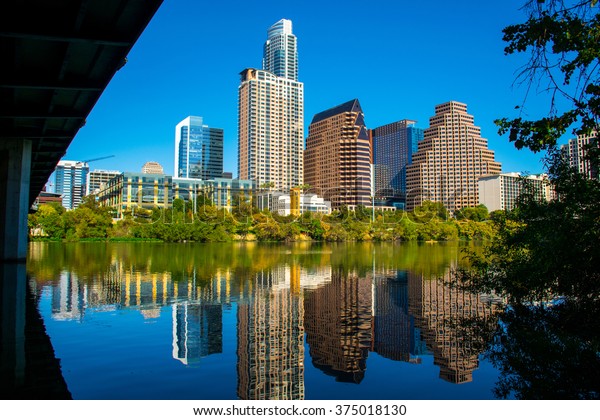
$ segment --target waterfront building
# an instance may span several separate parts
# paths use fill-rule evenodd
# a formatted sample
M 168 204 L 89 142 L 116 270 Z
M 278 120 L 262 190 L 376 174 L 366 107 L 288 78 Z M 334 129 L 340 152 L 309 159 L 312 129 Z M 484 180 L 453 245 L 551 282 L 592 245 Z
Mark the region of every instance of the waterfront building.
M 374 195 L 380 197 L 386 197 L 397 202 L 404 202 L 406 194 L 406 168 L 412 161 L 412 156 L 417 150 L 418 142 L 423 139 L 423 129 L 415 127 L 416 121 L 404 119 L 370 130 L 373 152 L 373 162 L 375 166 Z
M 283 19 L 273 25 L 268 31 L 268 39 L 264 46 L 263 69 L 247 68 L 240 73 L 241 77 L 238 93 L 238 176 L 243 179 L 254 180 L 257 186 L 273 182 L 275 190 L 286 191 L 303 183 L 304 115 L 303 83 L 298 81 L 297 39 L 292 32 L 292 21 Z
M 487 140 L 481 136 L 481 128 L 474 125 L 474 117 L 467 113 L 467 104 L 452 101 L 435 106 L 435 115 L 430 118 L 430 127 L 424 131 L 424 138 L 418 145 L 418 151 L 413 155 L 412 164 L 407 166 L 407 210 L 412 210 L 424 201 L 441 202 L 451 212 L 467 207 L 476 207 L 479 203 L 479 196 L 478 177 L 501 173 L 501 163 L 494 161 L 494 152 L 488 148 Z
M 598 178 L 600 174 L 598 168 L 593 166 L 589 159 L 586 158 L 587 153 L 586 149 L 589 148 L 593 140 L 594 140 L 597 148 L 597 132 L 593 132 L 588 135 L 580 135 L 574 139 L 570 139 L 567 144 L 561 146 L 561 150 L 566 153 L 570 166 L 576 169 L 579 173 L 584 174 L 588 179 Z
M 221 177 L 223 172 L 223 129 L 210 127 L 203 123 L 202 117 L 194 116 L 189 116 L 177 124 L 175 131 L 175 156 L 174 177 L 186 178 L 202 179 L 206 180 Z
M 307 139 L 304 160 L 305 175 L 303 180 L 319 195 L 330 201 L 333 209 L 338 209 L 343 206 L 371 205 L 371 151 L 369 135 L 365 125 L 363 111 L 357 98 L 322 112 L 315 115 L 309 127 L 309 134 Z
M 150 161 L 145 163 L 142 167 L 142 173 L 149 174 L 164 174 L 164 170 L 162 166 L 157 162 Z
M 260 192 L 255 195 L 255 199 L 256 205 L 259 210 L 268 210 L 283 216 L 287 216 L 292 214 L 297 216 L 308 211 L 314 213 L 331 214 L 331 203 L 312 193 L 300 193 L 293 188 L 290 193 L 286 193 L 274 191 L 272 192 Z M 295 197 L 294 192 L 298 192 Z
M 162 174 L 147 174 L 131 172 L 124 172 L 110 180 L 98 194 L 97 198 L 100 205 L 112 207 L 116 209 L 119 217 L 135 208 L 152 209 L 156 207 L 161 208 L 170 208 L 174 199 L 179 198 L 194 204 L 199 194 L 210 200 L 215 206 L 231 211 L 234 206 L 238 204 L 237 200 L 251 200 L 254 186 L 252 181 L 235 179 L 219 178 L 208 180 L 202 180 L 190 178 L 175 178 L 171 176 Z
M 490 175 L 480 177 L 478 182 L 479 188 L 479 202 L 487 207 L 488 211 L 503 210 L 510 211 L 515 207 L 522 192 L 527 191 L 534 194 L 535 199 L 539 202 L 546 202 L 551 200 L 552 196 L 552 190 L 547 174 L 523 176 L 518 172 Z
M 114 177 L 122 173 L 120 171 L 112 170 L 107 170 L 97 169 L 89 172 L 88 180 L 87 185 L 87 191 L 86 195 L 92 194 L 96 194 L 101 189 L 102 185 L 107 183 Z
M 76 208 L 80 204 L 82 199 L 87 193 L 87 184 L 89 169 L 87 162 L 81 162 L 66 160 L 60 160 L 57 166 L 54 175 L 54 193 L 62 195 L 62 206 L 68 210 Z

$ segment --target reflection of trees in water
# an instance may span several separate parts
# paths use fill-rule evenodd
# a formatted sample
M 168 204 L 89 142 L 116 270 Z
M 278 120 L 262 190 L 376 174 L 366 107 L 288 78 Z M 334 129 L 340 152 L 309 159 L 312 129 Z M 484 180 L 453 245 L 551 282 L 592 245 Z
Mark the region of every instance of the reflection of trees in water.
M 290 372 L 290 378 L 303 377 L 296 362 L 283 366 L 286 355 L 297 354 L 303 361 L 303 349 L 296 350 L 303 340 L 292 333 L 280 337 L 281 332 L 305 327 L 313 362 L 319 369 L 341 381 L 361 382 L 365 375 L 368 352 L 373 351 L 388 359 L 418 363 L 424 348 L 421 339 L 425 339 L 441 369 L 441 377 L 452 382 L 469 381 L 482 347 L 474 336 L 460 335 L 455 323 L 467 315 L 481 313 L 481 302 L 472 296 L 458 295 L 432 279 L 446 273 L 450 265 L 457 262 L 458 244 L 302 244 L 278 245 L 248 243 L 238 244 L 159 244 L 155 243 L 115 244 L 33 244 L 32 259 L 28 267 L 31 276 L 41 285 L 48 280 L 58 292 L 62 288 L 64 273 L 69 273 L 84 293 L 76 299 L 81 308 L 104 305 L 135 306 L 152 316 L 163 306 L 174 303 L 197 302 L 220 305 L 239 301 L 238 321 L 245 334 L 238 332 L 240 341 L 245 337 L 247 346 L 238 347 L 238 356 L 247 366 L 238 372 L 248 380 L 238 389 L 244 398 L 299 397 L 304 394 L 300 387 L 286 390 L 277 384 L 277 372 Z M 67 316 L 77 306 L 56 307 Z M 274 379 L 261 379 L 261 368 L 266 368 Z M 268 348 L 255 347 L 262 341 Z M 91 271 L 85 264 L 93 262 Z M 54 278 L 48 273 L 59 272 Z
M 494 392 L 497 397 L 502 398 L 513 396 L 520 399 L 600 399 L 600 343 L 597 332 L 597 327 L 582 331 L 578 329 L 577 320 L 581 315 L 561 307 L 534 307 L 516 306 L 502 315 L 503 327 L 490 347 L 487 357 L 500 372 L 500 377 Z

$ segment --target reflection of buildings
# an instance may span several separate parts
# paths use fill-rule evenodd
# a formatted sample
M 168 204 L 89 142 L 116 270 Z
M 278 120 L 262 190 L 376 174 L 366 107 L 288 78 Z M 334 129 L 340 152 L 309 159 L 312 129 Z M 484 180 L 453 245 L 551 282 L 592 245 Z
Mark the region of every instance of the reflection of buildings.
M 415 316 L 415 325 L 421 329 L 424 339 L 432 350 L 434 355 L 434 363 L 440 367 L 440 378 L 453 383 L 462 383 L 472 381 L 472 373 L 478 366 L 478 359 L 479 353 L 475 349 L 474 342 L 467 340 L 460 333 L 461 321 L 477 318 L 484 318 L 492 315 L 493 308 L 485 304 L 479 296 L 471 294 L 451 288 L 440 281 L 426 278 L 422 275 L 409 274 L 408 279 L 410 312 Z M 449 271 L 444 277 L 448 281 Z
M 268 399 L 304 399 L 304 311 L 302 294 L 300 292 L 300 266 L 291 267 L 280 267 L 257 274 L 245 300 L 238 306 L 238 396 L 243 399 L 263 400 Z
M 200 358 L 209 355 L 222 352 L 222 306 L 218 304 L 181 302 L 173 304 L 173 358 L 180 361 L 186 365 L 198 362 Z
M 332 281 L 321 288 L 307 292 L 304 304 L 306 333 L 307 341 L 310 346 L 310 353 L 314 365 L 327 374 L 333 376 L 339 381 L 361 383 L 366 369 L 366 361 L 372 338 L 371 325 L 372 288 L 370 279 L 361 278 L 354 274 L 348 274 L 335 269 L 332 274 Z
M 87 275 L 63 272 L 57 282 L 43 289 L 51 298 L 53 318 L 84 321 L 85 310 L 110 311 L 127 308 L 147 317 L 172 316 L 172 356 L 186 365 L 194 365 L 203 357 L 223 352 L 227 314 L 222 308 L 237 307 L 238 397 L 248 399 L 304 399 L 304 333 L 314 366 L 338 381 L 360 383 L 366 374 L 366 361 L 370 350 L 389 360 L 420 363 L 422 354 L 432 353 L 442 379 L 456 383 L 472 381 L 472 371 L 478 367 L 479 342 L 464 340 L 459 324 L 462 318 L 489 316 L 492 310 L 485 306 L 481 298 L 453 290 L 425 276 L 387 269 L 348 272 L 331 265 L 330 257 L 309 258 L 304 256 L 300 265 L 295 257 L 282 257 L 281 261 L 267 258 L 255 258 L 252 266 L 245 264 L 231 268 L 210 268 L 210 258 L 196 253 L 194 259 L 174 262 L 176 268 L 168 272 L 151 272 L 148 267 L 164 267 L 157 261 L 150 261 L 145 265 L 122 262 L 128 259 L 113 259 L 104 272 Z
M 418 329 L 415 329 L 413 317 L 409 312 L 409 301 L 407 277 L 407 271 L 392 272 L 387 275 L 377 276 L 373 279 L 373 341 L 372 350 L 381 356 L 393 360 L 420 363 L 420 358 L 410 356 L 423 354 L 424 352 Z
M 58 284 L 52 296 L 52 318 L 59 320 L 82 320 L 85 309 L 88 293 L 88 287 L 84 284 L 80 284 L 75 275 L 69 272 L 64 272 L 60 275 Z

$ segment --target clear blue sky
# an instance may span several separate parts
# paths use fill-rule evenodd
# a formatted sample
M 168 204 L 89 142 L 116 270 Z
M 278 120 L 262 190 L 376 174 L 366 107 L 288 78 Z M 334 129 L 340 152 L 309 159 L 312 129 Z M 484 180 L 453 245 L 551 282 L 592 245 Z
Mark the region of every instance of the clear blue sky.
M 522 0 L 485 1 L 477 0 L 433 0 L 420 2 L 400 0 L 378 1 L 230 1 L 166 0 L 129 54 L 128 62 L 114 77 L 67 151 L 65 159 L 82 160 L 111 155 L 116 157 L 89 163 L 91 168 L 139 172 L 146 161 L 158 161 L 169 175 L 174 171 L 174 125 L 189 115 L 202 116 L 207 125 L 225 129 L 224 170 L 237 173 L 237 93 L 240 72 L 247 67 L 260 67 L 267 27 L 282 18 L 292 19 L 299 50 L 299 80 L 305 84 L 305 133 L 314 114 L 354 98 L 360 99 L 368 128 L 372 128 L 401 119 L 415 119 L 419 127 L 427 128 L 436 104 L 454 100 L 466 103 L 504 171 L 543 172 L 540 155 L 517 150 L 506 139 L 499 136 L 492 120 L 505 116 L 515 116 L 514 106 L 522 103 L 523 89 L 513 87 L 516 72 L 526 57 L 505 57 L 501 29 L 509 24 L 523 21 Z M 536 117 L 549 111 L 547 104 L 533 95 L 525 116 Z

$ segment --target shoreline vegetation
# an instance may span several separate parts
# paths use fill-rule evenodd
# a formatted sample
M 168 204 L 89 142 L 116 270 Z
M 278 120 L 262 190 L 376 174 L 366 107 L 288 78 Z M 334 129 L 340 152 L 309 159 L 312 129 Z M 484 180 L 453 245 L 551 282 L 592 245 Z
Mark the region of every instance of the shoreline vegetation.
M 182 200 L 175 200 L 171 209 L 156 208 L 152 210 L 136 209 L 120 220 L 113 220 L 113 209 L 100 206 L 91 198 L 86 200 L 75 210 L 67 211 L 58 204 L 41 204 L 37 212 L 29 215 L 29 237 L 31 241 L 102 242 L 235 242 L 367 242 L 419 241 L 430 242 L 465 240 L 492 240 L 496 233 L 495 220 L 503 217 L 503 212 L 493 212 L 489 214 L 485 206 L 462 209 L 453 218 L 440 203 L 426 202 L 411 212 L 400 211 L 386 212 L 359 207 L 354 211 L 343 209 L 325 215 L 308 212 L 299 216 L 285 216 L 257 210 L 248 204 L 235 207 L 232 212 L 217 208 L 211 203 L 201 203 L 193 213 L 192 206 Z

